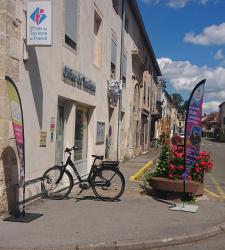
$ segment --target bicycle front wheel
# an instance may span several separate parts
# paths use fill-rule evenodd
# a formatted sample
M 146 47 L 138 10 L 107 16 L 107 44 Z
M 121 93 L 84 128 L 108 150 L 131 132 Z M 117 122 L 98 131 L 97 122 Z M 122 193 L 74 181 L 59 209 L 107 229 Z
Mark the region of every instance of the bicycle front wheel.
M 106 201 L 112 201 L 117 200 L 120 198 L 124 191 L 125 187 L 125 181 L 124 177 L 121 172 L 117 169 L 113 168 L 102 168 L 92 176 L 92 188 L 95 195 L 100 199 Z
M 43 175 L 42 182 L 42 187 L 44 190 L 44 194 L 48 197 L 55 200 L 58 200 L 66 198 L 69 194 L 70 193 L 73 186 L 73 179 L 69 171 L 67 170 L 66 169 L 62 177 L 62 170 L 60 166 L 54 166 L 46 171 Z

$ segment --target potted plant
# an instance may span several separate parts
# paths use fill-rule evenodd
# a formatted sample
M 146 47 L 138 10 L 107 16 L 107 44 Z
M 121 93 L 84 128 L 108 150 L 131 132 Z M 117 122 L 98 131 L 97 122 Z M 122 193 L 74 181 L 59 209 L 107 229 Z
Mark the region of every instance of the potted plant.
M 155 171 L 152 173 L 147 173 L 145 179 L 153 189 L 158 190 L 169 192 L 183 192 L 183 182 L 182 175 L 185 169 L 184 164 L 184 147 L 176 144 L 167 144 L 163 146 L 161 151 Z M 211 159 L 210 154 L 204 151 L 201 151 L 198 156 L 195 163 L 190 172 L 187 178 L 185 189 L 186 193 L 191 193 L 195 195 L 202 195 L 204 191 L 204 174 L 210 171 L 213 167 L 213 163 Z

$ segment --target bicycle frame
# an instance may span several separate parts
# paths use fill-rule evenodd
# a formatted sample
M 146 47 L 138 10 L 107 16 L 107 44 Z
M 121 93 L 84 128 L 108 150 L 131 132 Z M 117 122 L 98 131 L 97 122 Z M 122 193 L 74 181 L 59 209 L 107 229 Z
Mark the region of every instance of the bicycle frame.
M 59 177 L 57 181 L 56 180 L 56 184 L 58 184 L 62 178 L 63 175 L 65 171 L 67 166 L 70 165 L 73 170 L 80 184 L 83 181 L 88 181 L 86 182 L 90 183 L 91 177 L 94 172 L 96 169 L 95 163 L 96 161 L 96 157 L 94 160 L 92 164 L 91 169 L 88 175 L 87 179 L 82 179 L 76 168 L 74 163 L 71 159 L 71 155 L 69 152 L 69 155 L 67 159 L 65 164 L 62 165 L 62 172 L 61 172 Z

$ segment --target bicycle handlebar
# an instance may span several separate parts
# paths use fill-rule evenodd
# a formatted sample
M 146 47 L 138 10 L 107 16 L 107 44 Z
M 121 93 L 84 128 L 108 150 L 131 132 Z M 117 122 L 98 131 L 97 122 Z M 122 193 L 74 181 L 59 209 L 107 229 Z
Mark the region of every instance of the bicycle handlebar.
M 71 153 L 72 150 L 74 150 L 74 151 L 78 149 L 78 147 L 74 146 L 71 148 L 69 148 L 67 147 L 64 152 L 67 153 Z

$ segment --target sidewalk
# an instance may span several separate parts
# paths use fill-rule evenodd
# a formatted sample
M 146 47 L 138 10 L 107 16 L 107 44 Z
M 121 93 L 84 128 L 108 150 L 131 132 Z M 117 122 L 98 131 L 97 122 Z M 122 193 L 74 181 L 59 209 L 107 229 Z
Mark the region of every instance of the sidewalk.
M 217 234 L 221 232 L 221 228 L 225 229 L 225 224 L 221 224 L 225 219 L 225 203 L 213 198 L 203 198 L 198 200 L 199 210 L 196 214 L 181 212 L 177 212 L 169 210 L 170 204 L 158 201 L 147 195 L 143 195 L 140 186 L 141 183 L 136 181 L 130 181 L 129 177 L 136 172 L 150 160 L 154 160 L 157 154 L 154 148 L 150 153 L 134 158 L 120 165 L 120 169 L 124 173 L 126 180 L 126 190 L 120 202 L 106 202 L 98 201 L 94 196 L 91 190 L 85 191 L 78 197 L 79 188 L 74 188 L 69 200 L 56 201 L 44 199 L 38 201 L 32 204 L 27 207 L 27 212 L 36 213 L 42 213 L 43 216 L 34 221 L 27 224 L 23 223 L 19 223 L 7 222 L 0 220 L 0 249 L 90 249 L 148 249 L 156 247 L 195 240 L 211 235 Z

